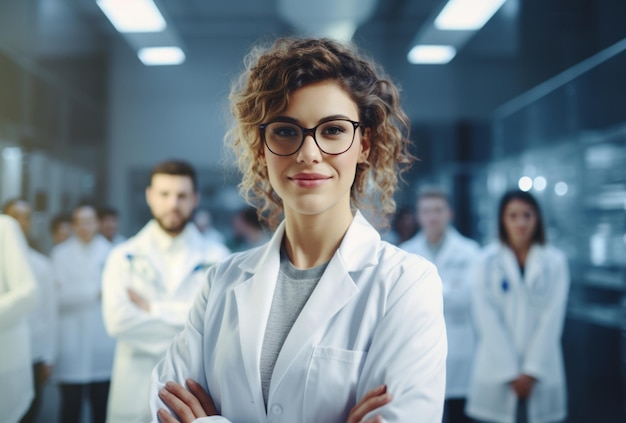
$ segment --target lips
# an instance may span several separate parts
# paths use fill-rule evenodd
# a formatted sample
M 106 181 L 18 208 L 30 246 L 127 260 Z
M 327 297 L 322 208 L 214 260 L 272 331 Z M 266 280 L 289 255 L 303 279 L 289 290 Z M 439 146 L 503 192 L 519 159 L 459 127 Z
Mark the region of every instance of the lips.
M 301 172 L 288 178 L 300 187 L 309 188 L 317 187 L 327 182 L 331 177 L 322 174 L 314 173 L 309 173 Z

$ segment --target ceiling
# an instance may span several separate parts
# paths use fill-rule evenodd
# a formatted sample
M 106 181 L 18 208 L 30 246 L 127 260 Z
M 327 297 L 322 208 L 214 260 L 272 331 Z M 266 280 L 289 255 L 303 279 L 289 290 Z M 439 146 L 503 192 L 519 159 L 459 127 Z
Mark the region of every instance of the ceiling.
M 466 43 L 452 63 L 459 72 L 465 72 L 462 63 L 473 63 L 472 72 L 478 72 L 475 65 L 489 67 L 496 63 L 511 63 L 527 69 L 521 76 L 527 79 L 519 88 L 529 88 L 625 37 L 626 2 L 605 0 L 508 0 L 490 21 Z M 390 74 L 410 75 L 416 72 L 407 62 L 406 55 L 414 40 L 445 4 L 444 0 L 272 0 L 156 0 L 171 29 L 175 31 L 182 45 L 232 37 L 243 37 L 251 43 L 258 38 L 300 33 L 282 17 L 281 5 L 297 3 L 302 12 L 300 17 L 304 23 L 326 10 L 331 17 L 337 10 L 329 10 L 331 6 L 359 6 L 369 2 L 373 4 L 372 16 L 358 27 L 353 40 L 380 62 Z M 123 38 L 112 26 L 93 0 L 0 0 L 0 49 L 17 57 L 24 57 L 43 69 L 56 74 L 99 102 L 106 100 L 106 67 L 112 45 L 119 45 Z

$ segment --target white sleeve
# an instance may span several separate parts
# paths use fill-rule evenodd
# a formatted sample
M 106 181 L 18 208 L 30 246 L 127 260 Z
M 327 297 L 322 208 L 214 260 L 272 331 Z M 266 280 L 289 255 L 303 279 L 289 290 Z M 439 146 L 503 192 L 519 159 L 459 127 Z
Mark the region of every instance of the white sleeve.
M 474 287 L 472 310 L 475 326 L 478 336 L 481 363 L 491 363 L 489 379 L 501 383 L 510 382 L 519 376 L 519 367 L 512 337 L 505 327 L 504 317 L 488 287 L 491 281 L 489 273 L 490 257 L 483 257 L 476 267 L 475 273 L 476 277 Z
M 0 308 L 0 327 L 4 328 L 12 326 L 29 313 L 37 304 L 39 297 L 35 280 L 27 258 L 27 251 L 26 242 L 16 222 L 7 217 L 0 220 L 0 282 L 4 287 L 0 285 Z
M 173 381 L 184 386 L 187 377 L 197 381 L 208 392 L 204 364 L 203 338 L 204 334 L 204 320 L 210 289 L 210 282 L 213 278 L 216 267 L 209 269 L 208 282 L 204 284 L 194 303 L 184 330 L 177 335 L 167 350 L 165 357 L 157 364 L 152 373 L 152 381 L 150 392 L 150 422 L 158 423 L 157 411 L 161 408 L 168 408 L 159 397 L 158 393 L 164 386 L 167 381 Z M 214 416 L 197 419 L 194 422 L 211 423 L 231 423 L 228 419 L 221 416 Z
M 103 304 L 103 316 L 107 331 L 111 336 L 128 344 L 137 350 L 152 354 L 162 354 L 176 334 L 180 333 L 189 310 L 189 304 L 182 304 L 166 307 L 167 302 L 156 303 L 150 302 L 150 308 L 158 307 L 159 313 L 148 313 L 141 309 L 130 300 L 127 290 L 131 285 L 131 275 L 127 257 L 123 249 L 115 249 L 109 256 L 105 265 L 102 282 Z M 168 310 L 175 311 L 176 317 L 163 318 L 163 314 Z M 170 304 L 177 304 L 173 300 Z
M 386 313 L 376 328 L 357 388 L 357 402 L 368 391 L 382 384 L 386 384 L 393 399 L 388 405 L 369 414 L 365 419 L 381 414 L 385 422 L 407 422 L 411 421 L 430 422 L 441 421 L 445 394 L 447 339 L 443 313 L 442 284 L 435 267 L 429 263 L 425 267 L 422 261 L 419 270 L 408 264 L 387 299 L 388 303 Z
M 523 364 L 523 373 L 530 375 L 541 380 L 546 374 L 554 374 L 553 363 L 546 351 L 552 351 L 556 348 L 559 349 L 564 321 L 570 281 L 568 263 L 564 255 L 560 254 L 554 262 L 547 282 L 554 285 L 549 295 L 550 300 L 540 314 L 538 327 L 534 331 L 534 335 L 528 347 Z

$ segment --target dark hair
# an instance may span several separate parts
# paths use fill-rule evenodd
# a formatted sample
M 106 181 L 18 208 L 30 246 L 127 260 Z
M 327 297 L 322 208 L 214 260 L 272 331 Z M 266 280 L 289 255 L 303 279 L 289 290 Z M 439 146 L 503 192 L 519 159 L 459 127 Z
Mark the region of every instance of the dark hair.
M 104 219 L 106 217 L 110 217 L 108 216 L 114 217 L 118 217 L 118 212 L 115 208 L 108 206 L 104 206 L 99 208 L 98 207 L 97 213 L 100 220 Z
M 415 158 L 409 151 L 409 133 L 410 121 L 402 109 L 397 88 L 374 61 L 361 55 L 354 45 L 326 39 L 300 38 L 281 38 L 268 48 L 255 48 L 246 58 L 246 69 L 232 89 L 230 97 L 235 124 L 225 139 L 232 144 L 243 177 L 239 186 L 241 193 L 248 203 L 256 207 L 261 218 L 268 221 L 271 228 L 276 226 L 283 212 L 282 201 L 271 186 L 266 169 L 262 160 L 263 148 L 258 125 L 287 109 L 291 93 L 310 84 L 322 81 L 334 81 L 352 98 L 358 109 L 361 127 L 369 129 L 371 145 L 367 161 L 357 165 L 355 180 L 351 188 L 351 204 L 357 208 L 366 203 L 384 216 L 392 214 L 396 206 L 393 196 L 400 176 L 409 166 Z
M 504 215 L 507 205 L 514 200 L 519 200 L 529 205 L 534 211 L 537 217 L 537 224 L 534 232 L 532 236 L 532 243 L 537 243 L 542 245 L 546 243 L 545 228 L 539 204 L 536 200 L 530 193 L 519 190 L 512 190 L 505 193 L 500 201 L 499 210 L 499 224 L 498 229 L 500 242 L 509 245 L 509 238 L 504 225 Z
M 64 223 L 72 223 L 72 219 L 70 214 L 66 213 L 61 213 L 56 215 L 51 219 L 49 227 L 50 232 L 53 233 L 57 231 L 60 226 Z
M 28 203 L 22 198 L 18 197 L 9 200 L 5 202 L 2 208 L 2 213 L 7 214 L 8 214 L 9 209 L 13 207 L 17 203 L 21 202 Z
M 150 177 L 150 185 L 152 182 L 154 175 L 161 174 L 182 176 L 186 176 L 191 179 L 194 192 L 197 192 L 197 177 L 196 172 L 192 165 L 187 162 L 180 160 L 167 160 L 169 161 L 162 162 L 154 166 L 152 169 Z

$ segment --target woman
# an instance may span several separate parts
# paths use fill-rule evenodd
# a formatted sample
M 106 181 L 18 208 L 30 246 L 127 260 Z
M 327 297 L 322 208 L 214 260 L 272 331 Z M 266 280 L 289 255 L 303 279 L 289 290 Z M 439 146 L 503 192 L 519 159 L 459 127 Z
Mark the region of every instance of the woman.
M 170 347 L 164 360 L 154 369 L 150 419 L 166 422 L 371 422 L 437 422 L 441 420 L 445 379 L 446 338 L 442 309 L 441 283 L 433 264 L 381 241 L 378 233 L 355 207 L 370 202 L 385 214 L 393 213 L 398 167 L 410 163 L 407 116 L 401 111 L 397 89 L 350 47 L 325 39 L 281 39 L 267 50 L 255 50 L 247 60 L 247 69 L 230 96 L 236 123 L 231 137 L 243 177 L 240 190 L 276 230 L 268 244 L 233 256 L 209 270 L 208 279 L 190 313 L 188 324 Z
M 528 192 L 512 191 L 503 195 L 499 210 L 499 242 L 486 248 L 480 260 L 474 294 L 474 317 L 479 339 L 466 411 L 471 417 L 483 421 L 509 423 L 514 422 L 542 423 L 562 421 L 566 415 L 566 393 L 561 344 L 561 337 L 569 284 L 568 262 L 562 252 L 546 244 L 544 224 L 538 203 Z

